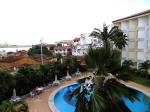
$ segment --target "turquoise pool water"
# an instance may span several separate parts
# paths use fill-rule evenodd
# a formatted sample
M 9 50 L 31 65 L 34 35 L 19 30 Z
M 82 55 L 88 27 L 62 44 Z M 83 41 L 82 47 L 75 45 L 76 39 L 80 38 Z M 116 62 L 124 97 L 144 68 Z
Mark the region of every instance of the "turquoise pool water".
M 61 89 L 61 90 L 57 92 L 54 98 L 54 103 L 56 107 L 59 111 L 60 112 L 74 112 L 75 108 L 76 99 L 75 98 L 73 99 L 69 102 L 67 100 L 67 96 L 73 89 L 77 88 L 78 84 L 74 84 L 72 85 L 71 85 Z M 148 111 L 148 103 L 150 103 L 150 101 L 146 102 L 144 100 L 145 95 L 143 93 L 139 92 L 138 96 L 140 100 L 137 100 L 133 103 L 128 100 L 129 99 L 124 99 L 125 103 L 129 108 L 132 112 L 146 112 L 150 112 L 150 111 Z

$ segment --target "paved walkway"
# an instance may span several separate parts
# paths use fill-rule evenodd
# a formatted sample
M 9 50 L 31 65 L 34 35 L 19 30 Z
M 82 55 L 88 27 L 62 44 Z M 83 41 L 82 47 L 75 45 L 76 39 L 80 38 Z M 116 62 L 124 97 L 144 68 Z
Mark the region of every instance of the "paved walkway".
M 139 91 L 141 91 L 146 94 L 146 95 L 150 97 L 150 88 L 136 83 L 131 81 L 127 81 L 129 82 L 123 82 L 125 85 L 135 89 Z
M 35 97 L 36 98 L 27 98 L 26 101 L 29 106 L 29 112 L 51 112 L 48 106 L 48 100 L 51 93 L 60 87 L 66 85 L 70 84 L 75 82 L 79 79 L 86 76 L 91 75 L 90 73 L 85 74 L 87 75 L 83 75 L 79 77 L 77 77 L 75 78 L 70 81 L 66 81 L 62 82 L 59 86 L 54 86 L 46 90 L 41 94 L 40 95 Z M 133 87 L 136 89 L 142 90 L 143 91 L 150 95 L 150 88 L 137 84 L 133 82 L 128 81 L 130 82 L 125 83 L 127 82 L 122 82 L 124 83 L 128 86 Z
M 51 112 L 48 106 L 48 100 L 51 93 L 60 87 L 66 85 L 73 83 L 74 83 L 79 79 L 84 77 L 87 76 L 91 75 L 90 73 L 86 73 L 81 76 L 77 77 L 76 77 L 69 81 L 65 81 L 60 84 L 59 86 L 54 86 L 49 88 L 49 89 L 42 91 L 44 92 L 39 95 L 33 98 L 28 98 L 25 100 L 27 103 L 29 107 L 29 112 Z

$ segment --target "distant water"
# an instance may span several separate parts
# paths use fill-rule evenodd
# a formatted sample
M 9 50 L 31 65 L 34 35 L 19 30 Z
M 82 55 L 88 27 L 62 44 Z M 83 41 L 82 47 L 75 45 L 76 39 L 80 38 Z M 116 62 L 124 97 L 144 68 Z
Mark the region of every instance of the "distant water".
M 11 52 L 16 52 L 18 49 L 18 51 L 21 50 L 28 50 L 32 47 L 16 47 L 12 48 L 0 48 L 0 51 Z

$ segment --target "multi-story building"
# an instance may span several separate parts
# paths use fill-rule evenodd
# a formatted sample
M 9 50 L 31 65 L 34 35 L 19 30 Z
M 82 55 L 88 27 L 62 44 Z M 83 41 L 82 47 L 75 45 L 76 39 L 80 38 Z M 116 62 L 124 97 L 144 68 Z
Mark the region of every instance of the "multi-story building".
M 72 46 L 56 46 L 54 49 L 54 53 L 57 54 L 61 54 L 63 56 L 67 56 L 72 55 Z
M 74 41 L 74 47 L 72 53 L 73 55 L 77 56 L 81 56 L 85 55 L 90 47 L 95 48 L 102 47 L 103 45 L 102 40 L 101 42 L 98 38 L 90 36 L 90 34 L 82 34 L 81 33 L 80 38 L 75 38 Z
M 122 61 L 130 59 L 128 60 L 131 60 L 137 62 L 137 64 L 147 60 L 150 60 L 150 9 L 145 11 L 144 11 L 127 17 L 113 21 L 113 24 L 119 27 L 127 36 L 128 40 L 128 44 L 122 51 Z
M 71 40 L 61 40 L 63 41 L 55 42 L 56 46 L 54 48 L 54 53 L 57 54 L 59 53 L 60 54 L 63 56 L 67 56 L 72 55 L 73 41 Z

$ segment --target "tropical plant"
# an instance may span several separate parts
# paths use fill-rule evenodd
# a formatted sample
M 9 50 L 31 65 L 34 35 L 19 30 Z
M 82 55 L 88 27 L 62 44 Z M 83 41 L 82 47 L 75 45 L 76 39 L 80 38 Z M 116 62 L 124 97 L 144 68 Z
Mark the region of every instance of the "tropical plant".
M 93 48 L 89 49 L 88 53 L 89 54 L 85 55 L 85 60 L 88 66 L 89 65 L 95 68 L 96 68 L 97 72 L 97 75 L 109 75 L 106 73 L 110 72 L 110 73 L 114 71 L 120 67 L 120 52 L 116 50 L 114 50 L 102 48 L 92 49 Z
M 117 78 L 121 79 L 120 78 L 123 80 L 130 80 L 132 77 L 133 76 L 135 75 L 137 71 L 134 67 L 134 62 L 133 62 L 130 60 L 125 60 L 122 64 L 122 66 L 118 69 L 116 75 L 117 73 Z
M 3 101 L 0 107 L 0 110 L 3 112 L 27 112 L 28 110 L 28 105 L 23 101 L 19 101 L 11 102 L 7 100 L 5 101 Z
M 148 77 L 150 80 L 150 73 L 149 75 L 150 65 L 150 61 L 148 60 L 144 62 L 139 64 L 139 70 L 144 77 Z
M 85 57 L 86 61 L 86 63 L 91 65 L 96 68 L 96 75 L 93 76 L 86 79 L 83 79 L 79 81 L 78 82 L 80 86 L 76 89 L 69 95 L 69 99 L 71 99 L 74 97 L 78 98 L 77 99 L 75 112 L 131 112 L 131 111 L 125 104 L 123 99 L 126 98 L 133 102 L 135 99 L 139 99 L 137 97 L 137 92 L 127 87 L 118 80 L 119 79 L 124 79 L 124 76 L 123 78 L 121 74 L 125 72 L 120 72 L 121 67 L 120 62 L 120 52 L 116 50 L 112 50 L 109 48 L 99 48 L 97 49 L 90 49 L 88 53 Z M 124 66 L 129 67 L 131 66 L 127 66 L 126 61 L 123 65 Z M 117 73 L 113 74 L 110 73 L 114 73 L 115 70 L 116 72 Z
M 105 24 L 103 25 L 103 29 L 102 31 L 97 28 L 94 28 L 94 31 L 89 35 L 94 36 L 102 40 L 105 48 L 110 48 L 110 44 L 113 42 L 117 48 L 121 49 L 125 47 L 127 44 L 127 38 L 125 37 L 127 37 L 117 26 L 113 26 L 109 31 L 109 27 Z
M 41 74 L 37 74 L 37 73 L 33 68 L 29 67 L 23 67 L 19 68 L 19 69 L 15 76 L 16 83 L 16 87 L 15 87 L 17 91 L 18 94 L 21 95 L 28 93 L 31 89 L 33 89 L 37 86 L 42 85 L 42 81 L 41 83 L 42 79 L 41 81 L 42 77 Z
M 65 69 L 68 69 L 70 73 L 72 73 L 76 72 L 77 68 L 80 68 L 80 66 L 79 62 L 78 62 L 76 57 L 65 57 L 64 59 L 63 57 L 63 62 L 64 66 L 69 67 Z
M 126 106 L 124 102 L 124 98 L 128 98 L 128 99 L 133 102 L 137 99 L 137 92 L 127 87 L 123 84 L 122 84 L 114 78 L 110 78 L 109 76 L 105 77 L 100 76 L 96 76 L 92 78 L 88 78 L 83 81 L 78 81 L 81 82 L 82 82 L 78 88 L 74 90 L 73 91 L 70 95 L 69 93 L 69 100 L 70 100 L 74 97 L 78 98 L 77 99 L 75 112 L 131 112 L 131 110 Z

